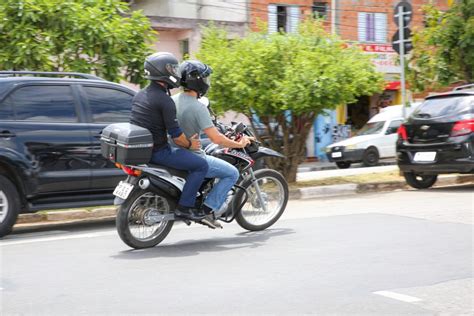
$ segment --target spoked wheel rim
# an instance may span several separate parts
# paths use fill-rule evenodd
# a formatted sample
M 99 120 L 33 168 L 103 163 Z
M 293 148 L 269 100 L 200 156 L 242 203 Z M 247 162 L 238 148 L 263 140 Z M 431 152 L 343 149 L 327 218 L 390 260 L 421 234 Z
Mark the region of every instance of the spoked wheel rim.
M 0 191 L 0 223 L 2 223 L 5 219 L 7 215 L 9 205 L 8 200 L 4 192 L 2 191 Z
M 278 215 L 285 202 L 285 193 L 283 185 L 278 179 L 269 176 L 260 178 L 253 182 L 247 189 L 249 195 L 246 203 L 243 207 L 241 211 L 242 216 L 244 217 L 246 221 L 253 225 L 263 225 L 269 222 Z M 257 182 L 260 189 L 261 195 L 264 205 L 263 207 L 257 191 L 256 184 Z
M 162 233 L 166 228 L 168 221 L 166 220 L 156 223 L 152 220 L 152 216 L 170 214 L 170 206 L 166 199 L 160 196 L 148 192 L 138 197 L 131 206 L 128 215 L 128 227 L 132 236 L 138 240 L 144 242 L 152 240 Z

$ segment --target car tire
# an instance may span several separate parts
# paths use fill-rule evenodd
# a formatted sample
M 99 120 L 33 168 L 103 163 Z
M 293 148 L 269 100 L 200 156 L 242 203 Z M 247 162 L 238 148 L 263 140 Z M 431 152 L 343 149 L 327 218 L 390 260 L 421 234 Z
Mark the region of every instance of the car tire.
M 340 169 L 346 169 L 350 167 L 351 166 L 351 162 L 344 162 L 340 161 L 342 162 L 336 162 L 337 167 Z
M 404 177 L 408 185 L 409 185 L 414 188 L 419 189 L 426 189 L 432 187 L 437 180 L 437 175 L 420 175 L 413 173 L 404 173 Z
M 14 184 L 9 179 L 2 175 L 0 175 L 0 237 L 6 236 L 11 232 L 14 225 L 17 219 L 21 205 L 20 201 L 20 197 L 16 188 Z
M 369 167 L 375 166 L 378 164 L 379 160 L 379 154 L 378 150 L 374 147 L 368 147 L 370 148 L 366 149 L 363 155 L 362 160 L 364 166 Z

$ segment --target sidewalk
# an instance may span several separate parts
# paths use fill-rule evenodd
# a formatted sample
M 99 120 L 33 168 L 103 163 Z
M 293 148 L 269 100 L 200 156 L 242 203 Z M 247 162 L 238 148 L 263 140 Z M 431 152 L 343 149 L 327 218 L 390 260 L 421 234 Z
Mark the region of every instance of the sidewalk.
M 303 172 L 317 171 L 326 170 L 348 170 L 346 169 L 338 169 L 338 168 L 335 163 L 330 162 L 326 161 L 317 161 L 315 162 L 305 162 L 301 164 L 298 168 L 298 173 Z M 381 166 L 396 165 L 396 161 L 393 159 L 384 159 L 379 162 L 380 167 Z M 365 167 L 360 163 L 356 163 L 351 165 L 352 166 L 348 169 L 363 168 Z

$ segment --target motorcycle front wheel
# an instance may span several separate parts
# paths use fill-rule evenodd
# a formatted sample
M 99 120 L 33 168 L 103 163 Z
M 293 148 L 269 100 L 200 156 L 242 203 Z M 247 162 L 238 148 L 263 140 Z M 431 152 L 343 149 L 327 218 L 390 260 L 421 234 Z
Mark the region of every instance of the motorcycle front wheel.
M 239 185 L 247 189 L 248 199 L 242 208 L 237 214 L 236 219 L 237 223 L 243 228 L 252 231 L 258 231 L 263 230 L 273 225 L 282 215 L 287 205 L 289 194 L 288 185 L 285 179 L 281 174 L 274 170 L 268 169 L 261 169 L 254 172 L 256 180 L 249 178 L 244 181 Z M 234 200 L 234 209 L 237 209 L 244 202 L 244 192 L 239 190 Z
M 132 248 L 139 249 L 153 247 L 162 242 L 169 233 L 174 223 L 173 220 L 156 221 L 156 218 L 160 216 L 173 213 L 175 206 L 173 201 L 154 193 L 139 189 L 133 191 L 124 203 L 119 207 L 116 218 L 116 227 L 119 235 L 123 242 Z

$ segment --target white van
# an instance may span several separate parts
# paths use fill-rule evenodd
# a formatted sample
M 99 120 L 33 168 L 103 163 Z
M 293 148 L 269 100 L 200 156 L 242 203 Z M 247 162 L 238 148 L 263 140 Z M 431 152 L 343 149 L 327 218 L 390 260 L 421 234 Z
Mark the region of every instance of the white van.
M 384 158 L 395 157 L 396 151 L 397 129 L 404 120 L 402 114 L 402 105 L 395 105 L 384 108 L 379 113 L 374 116 L 357 132 L 356 136 L 347 139 L 330 145 L 326 147 L 326 154 L 330 162 L 335 162 L 338 168 L 349 168 L 352 163 L 361 162 L 366 166 L 374 166 L 378 164 L 380 158 Z M 411 106 L 406 108 L 406 117 L 407 116 L 421 103 L 413 103 Z

